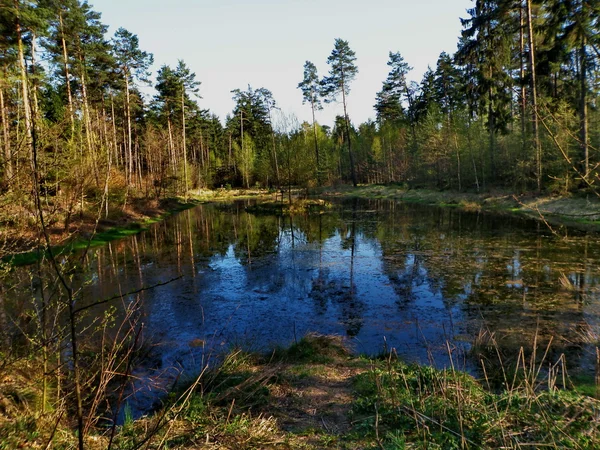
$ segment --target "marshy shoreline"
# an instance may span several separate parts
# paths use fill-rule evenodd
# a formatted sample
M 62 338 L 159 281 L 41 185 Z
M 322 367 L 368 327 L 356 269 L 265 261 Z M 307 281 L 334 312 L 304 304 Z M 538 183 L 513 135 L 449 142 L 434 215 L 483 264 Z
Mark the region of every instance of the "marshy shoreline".
M 600 444 L 600 401 L 575 389 L 563 369 L 541 375 L 539 367 L 547 363 L 542 356 L 522 359 L 522 365 L 504 367 L 502 377 L 493 379 L 488 373 L 480 380 L 452 367 L 441 369 L 405 363 L 397 358 L 394 350 L 373 358 L 352 354 L 342 337 L 310 334 L 286 348 L 277 348 L 266 354 L 249 353 L 239 348 L 232 348 L 216 367 L 207 368 L 194 380 L 179 383 L 154 413 L 136 420 L 126 418 L 122 425 L 97 430 L 86 436 L 86 449 L 114 448 L 241 449 L 339 449 L 470 448 L 474 449 L 519 448 L 524 445 L 542 446 L 550 448 L 594 448 Z M 0 438 L 4 448 L 69 448 L 76 446 L 76 434 L 61 422 L 58 410 L 41 413 L 36 408 L 40 393 L 38 385 L 20 386 L 5 377 L 0 383 Z
M 292 189 L 292 202 L 297 203 L 297 198 L 310 198 L 317 202 L 332 198 L 353 198 L 396 201 L 457 208 L 470 211 L 483 211 L 501 214 L 514 214 L 531 218 L 543 223 L 556 233 L 566 233 L 569 228 L 600 233 L 600 198 L 592 194 L 577 196 L 556 196 L 529 194 L 514 195 L 496 191 L 477 193 L 423 189 L 410 189 L 395 185 L 367 185 L 355 187 L 344 185 L 309 190 L 303 189 Z M 180 212 L 204 203 L 221 202 L 248 199 L 255 199 L 266 202 L 266 208 L 254 208 L 260 213 L 264 211 L 291 214 L 303 213 L 320 206 L 310 204 L 291 207 L 274 208 L 277 204 L 288 205 L 288 195 L 274 189 L 217 189 L 191 191 L 188 196 L 167 198 L 160 200 L 139 198 L 132 200 L 126 209 L 111 207 L 108 215 L 99 217 L 97 212 L 89 211 L 73 219 L 67 230 L 56 221 L 48 230 L 52 243 L 60 249 L 75 250 L 98 246 L 145 230 L 150 225 Z M 36 231 L 37 225 L 28 230 L 17 229 L 2 224 L 0 235 L 5 243 L 0 256 L 5 261 L 18 265 L 32 264 L 41 257 L 35 248 L 41 238 Z

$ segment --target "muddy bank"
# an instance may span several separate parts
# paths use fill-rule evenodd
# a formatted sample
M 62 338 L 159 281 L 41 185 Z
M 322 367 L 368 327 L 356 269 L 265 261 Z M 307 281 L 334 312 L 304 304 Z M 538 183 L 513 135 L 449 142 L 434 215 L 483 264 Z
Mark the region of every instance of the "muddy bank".
M 88 204 L 84 211 L 65 217 L 64 211 L 58 212 L 49 204 L 44 212 L 45 225 L 52 245 L 57 252 L 79 250 L 103 245 L 111 241 L 139 233 L 153 223 L 159 222 L 172 215 L 203 203 L 228 201 L 233 199 L 256 198 L 270 199 L 274 197 L 267 190 L 233 190 L 219 189 L 217 190 L 201 190 L 191 191 L 187 197 L 173 197 L 160 199 L 146 198 L 130 198 L 125 205 L 110 203 L 99 211 L 96 204 Z M 39 219 L 29 211 L 27 220 L 21 220 L 17 223 L 0 220 L 0 260 L 13 265 L 26 265 L 36 263 L 43 255 L 37 250 L 45 245 L 45 239 L 40 230 Z

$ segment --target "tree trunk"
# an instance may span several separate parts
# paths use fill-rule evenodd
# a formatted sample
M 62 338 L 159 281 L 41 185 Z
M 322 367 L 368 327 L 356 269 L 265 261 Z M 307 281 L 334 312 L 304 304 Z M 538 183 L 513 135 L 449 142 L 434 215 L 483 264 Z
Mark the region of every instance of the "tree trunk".
M 169 147 L 170 161 L 172 168 L 173 174 L 177 174 L 177 159 L 175 153 L 173 137 L 171 120 L 169 116 L 167 119 L 168 132 L 169 142 Z
M 589 175 L 589 142 L 588 119 L 587 92 L 587 61 L 586 44 L 587 46 L 586 36 L 584 35 L 581 42 L 580 56 L 581 60 L 580 65 L 580 88 L 581 92 L 580 97 L 580 109 L 579 113 L 580 117 L 580 144 L 583 161 L 583 174 L 585 179 L 587 179 Z
M 490 177 L 493 183 L 496 177 L 495 156 L 495 132 L 496 134 L 495 125 L 494 109 L 493 98 L 493 91 L 490 86 L 488 93 L 488 112 L 489 132 L 489 136 L 490 166 L 491 164 L 490 173 Z M 490 68 L 490 77 L 492 71 Z
M 531 78 L 531 98 L 534 147 L 536 158 L 536 169 L 537 189 L 540 193 L 542 186 L 542 170 L 541 149 L 539 137 L 539 131 L 537 111 L 537 98 L 535 64 L 535 49 L 533 31 L 533 21 L 531 7 L 531 0 L 527 0 L 527 18 L 528 32 L 529 54 L 529 66 Z
M 10 186 L 13 175 L 13 168 L 12 153 L 10 139 L 9 125 L 6 114 L 6 110 L 4 98 L 4 86 L 0 86 L 0 117 L 2 122 L 3 136 L 3 153 L 4 159 L 3 159 L 5 170 L 4 176 L 7 181 L 7 186 Z
M 461 167 L 460 148 L 459 150 L 458 137 L 456 131 L 452 132 L 454 134 L 455 148 L 457 163 L 457 170 L 458 188 L 459 192 L 462 191 Z
M 345 91 L 345 79 L 343 69 L 342 72 L 342 90 L 343 104 L 345 125 L 346 133 L 348 144 L 348 148 L 350 161 L 351 177 L 353 186 L 357 187 L 357 181 L 355 169 L 354 157 L 351 146 L 350 126 L 349 122 L 349 118 L 347 112 L 346 98 Z
M 68 104 L 69 114 L 71 125 L 71 137 L 73 137 L 75 133 L 75 117 L 74 110 L 73 99 L 70 82 L 70 78 L 68 62 L 68 56 L 65 37 L 64 34 L 64 26 L 62 17 L 62 13 L 59 13 L 59 21 L 60 27 L 62 48 L 63 54 L 63 62 L 65 74 L 65 78 L 68 98 Z
M 271 110 L 269 107 L 269 118 L 271 125 L 272 148 L 273 157 L 275 168 L 276 179 L 276 183 L 278 188 L 280 187 L 280 176 L 279 167 L 276 150 L 275 134 L 272 123 L 271 114 Z
M 130 102 L 129 79 L 129 72 L 128 68 L 125 68 L 126 97 L 126 110 L 127 120 L 128 134 L 127 151 L 128 159 L 126 171 L 127 175 L 127 182 L 131 183 L 132 178 L 133 174 L 133 162 L 132 139 L 132 134 L 131 115 Z
M 228 157 L 228 167 L 230 170 L 232 163 L 232 134 L 230 131 L 229 136 Z
M 322 184 L 321 175 L 321 168 L 319 154 L 318 141 L 317 126 L 315 116 L 315 111 L 314 96 L 311 91 L 311 104 L 313 124 L 314 141 L 315 147 L 316 162 L 317 176 L 317 183 L 319 186 Z
M 112 91 L 110 95 L 111 101 L 111 114 L 112 130 L 112 134 L 114 150 L 115 163 L 119 166 L 119 151 L 117 138 L 116 125 L 116 121 L 114 103 L 114 99 Z
M 32 117 L 33 127 L 35 128 L 38 118 L 39 105 L 37 91 L 38 90 L 37 81 L 35 78 L 36 69 L 35 65 L 36 65 L 35 55 L 36 51 L 35 44 L 36 37 L 34 33 L 32 33 L 31 40 L 31 47 L 32 73 L 33 77 L 32 88 Z
M 92 158 L 92 163 L 94 171 L 94 175 L 97 186 L 100 186 L 99 176 L 97 164 L 97 160 L 92 143 L 92 131 L 90 113 L 87 92 L 86 76 L 85 61 L 80 48 L 78 56 L 80 67 L 80 81 L 81 87 L 80 87 L 82 98 L 82 106 L 84 123 L 86 131 L 86 141 L 88 153 L 88 157 Z
M 188 178 L 187 155 L 186 138 L 185 107 L 185 89 L 182 88 L 181 102 L 182 110 L 182 126 L 183 152 L 184 174 L 184 193 L 186 200 L 188 193 Z
M 15 0 L 14 5 L 17 12 L 17 17 L 15 25 L 18 48 L 18 58 L 20 71 L 23 107 L 24 112 L 26 145 L 30 153 L 30 162 L 33 163 L 33 154 L 34 152 L 32 134 L 32 123 L 28 87 L 28 80 L 24 56 L 23 42 L 22 41 L 20 20 L 18 12 L 18 2 Z
M 520 77 L 521 85 L 520 89 L 521 129 L 522 150 L 524 155 L 526 151 L 526 104 L 527 100 L 526 96 L 525 75 L 525 68 L 524 57 L 525 53 L 524 36 L 524 15 L 523 6 L 522 4 L 519 10 L 520 22 L 520 55 L 519 59 L 520 63 Z
M 412 117 L 409 115 L 411 134 L 413 142 L 412 149 L 415 154 L 417 150 L 417 143 L 416 126 Z M 413 111 L 414 100 L 407 83 L 405 81 L 404 88 L 406 93 L 406 97 L 409 105 L 409 110 Z

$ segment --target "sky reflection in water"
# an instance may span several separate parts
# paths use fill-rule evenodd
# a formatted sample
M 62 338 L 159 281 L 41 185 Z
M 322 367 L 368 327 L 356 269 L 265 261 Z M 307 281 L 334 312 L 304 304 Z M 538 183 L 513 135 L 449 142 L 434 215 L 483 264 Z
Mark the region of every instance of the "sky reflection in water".
M 87 295 L 99 298 L 112 295 L 119 283 L 123 292 L 180 276 L 184 278 L 142 294 L 146 337 L 156 344 L 156 359 L 151 370 L 169 368 L 198 370 L 208 353 L 220 353 L 236 345 L 261 351 L 288 344 L 310 332 L 345 335 L 355 351 L 374 355 L 392 347 L 406 360 L 448 366 L 450 352 L 459 368 L 473 369 L 478 363 L 467 351 L 482 328 L 494 333 L 503 351 L 516 352 L 521 345 L 530 349 L 537 329 L 541 346 L 552 336 L 554 340 L 550 358 L 566 351 L 571 369 L 592 370 L 593 356 L 583 337 L 598 334 L 600 247 L 595 236 L 578 235 L 559 240 L 537 223 L 516 218 L 382 201 L 341 202 L 325 214 L 301 215 L 292 218 L 246 214 L 244 201 L 231 205 L 204 205 L 178 215 L 144 233 L 96 251 L 95 274 Z

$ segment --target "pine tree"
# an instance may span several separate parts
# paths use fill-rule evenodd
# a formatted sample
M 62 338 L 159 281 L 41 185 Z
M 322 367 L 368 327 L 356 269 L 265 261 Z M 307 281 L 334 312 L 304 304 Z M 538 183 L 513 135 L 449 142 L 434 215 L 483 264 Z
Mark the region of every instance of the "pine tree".
M 335 41 L 334 48 L 326 61 L 330 66 L 329 76 L 325 77 L 321 82 L 322 88 L 322 95 L 327 103 L 333 102 L 341 93 L 344 112 L 345 129 L 350 161 L 350 165 L 351 177 L 353 185 L 357 187 L 357 180 L 354 157 L 351 145 L 350 126 L 350 122 L 347 110 L 347 97 L 350 91 L 350 84 L 354 79 L 359 71 L 355 63 L 356 59 L 355 52 L 351 50 L 347 41 L 337 38 Z
M 315 149 L 317 172 L 317 180 L 320 185 L 321 183 L 321 166 L 319 154 L 317 127 L 315 116 L 315 111 L 322 109 L 319 93 L 320 89 L 320 85 L 316 67 L 312 62 L 306 61 L 304 65 L 304 79 L 298 84 L 298 88 L 301 89 L 303 96 L 303 104 L 310 103 L 311 107 L 313 126 L 314 143 Z
M 498 134 L 506 132 L 511 119 L 512 89 L 513 81 L 506 68 L 510 66 L 510 30 L 507 30 L 507 23 L 506 19 L 507 9 L 498 7 L 502 0 L 476 0 L 475 7 L 469 10 L 470 18 L 460 20 L 463 26 L 462 37 L 456 57 L 458 62 L 464 67 L 469 66 L 476 76 L 477 101 L 478 113 L 486 116 L 487 120 L 486 124 L 489 134 L 489 154 L 491 178 L 495 179 L 497 174 L 496 159 L 497 148 L 496 139 Z
M 399 52 L 389 52 L 389 60 L 387 64 L 391 69 L 386 79 L 383 83 L 382 89 L 377 94 L 375 108 L 379 122 L 388 121 L 398 123 L 405 118 L 405 112 L 402 104 L 403 100 L 407 100 L 409 108 L 412 108 L 413 99 L 407 81 L 406 77 L 412 69 L 404 60 Z
M 153 55 L 140 50 L 138 37 L 123 28 L 118 28 L 113 39 L 114 56 L 125 84 L 126 106 L 127 132 L 127 170 L 128 184 L 132 181 L 134 162 L 132 137 L 131 88 L 135 86 L 136 81 L 147 81 L 149 76 L 148 70 L 153 62 Z

